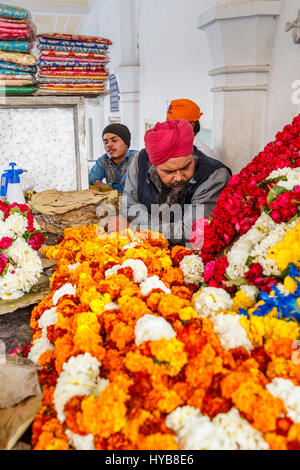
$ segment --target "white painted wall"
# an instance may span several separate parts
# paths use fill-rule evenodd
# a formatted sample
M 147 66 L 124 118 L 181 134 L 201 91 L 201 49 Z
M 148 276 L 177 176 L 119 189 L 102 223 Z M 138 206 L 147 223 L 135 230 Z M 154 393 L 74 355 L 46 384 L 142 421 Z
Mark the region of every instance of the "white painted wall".
M 292 22 L 296 19 L 300 4 L 299 0 L 281 0 L 281 10 L 280 15 L 277 21 L 271 58 L 269 85 L 267 97 L 267 106 L 265 136 L 265 143 L 273 141 L 276 134 L 279 131 L 295 117 L 300 113 L 300 103 L 297 104 L 292 102 L 292 96 L 297 91 L 292 89 L 292 84 L 296 81 L 300 81 L 300 45 L 293 42 L 292 35 L 292 31 L 285 33 L 285 26 L 287 22 Z M 298 101 L 300 101 L 300 93 L 298 93 Z M 298 90 L 300 87 L 300 82 L 298 82 Z
M 193 100 L 199 104 L 203 113 L 201 120 L 202 127 L 212 128 L 212 95 L 210 91 L 213 82 L 207 73 L 211 67 L 211 60 L 209 47 L 205 32 L 197 30 L 197 20 L 199 15 L 213 4 L 213 0 L 160 0 L 139 0 L 139 40 L 141 69 L 140 74 L 140 104 L 141 108 L 140 131 L 143 136 L 145 128 L 145 121 L 152 123 L 165 120 L 168 102 L 174 99 L 185 98 Z
M 213 6 L 215 0 L 178 0 L 136 0 L 135 9 L 137 28 L 133 34 L 137 34 L 138 48 L 136 55 L 136 60 L 140 65 L 140 76 L 139 80 L 140 104 L 139 128 L 135 131 L 139 133 L 138 148 L 144 147 L 145 122 L 154 123 L 165 120 L 168 102 L 174 99 L 181 98 L 191 99 L 199 104 L 204 114 L 201 118 L 201 126 L 212 130 L 212 94 L 210 90 L 213 82 L 208 73 L 211 67 L 211 56 L 207 39 L 205 33 L 197 29 L 197 21 L 200 14 Z M 110 73 L 116 73 L 119 65 L 134 65 L 129 61 L 135 55 L 135 51 L 130 51 L 126 59 L 126 47 L 124 50 L 124 41 L 128 41 L 124 31 L 124 22 L 129 20 L 120 15 L 120 0 L 96 0 L 90 15 L 80 33 L 107 37 L 113 41 L 110 54 L 111 61 L 108 67 Z M 98 126 L 101 122 L 106 125 L 111 115 L 109 108 L 109 97 L 105 97 L 104 102 L 104 108 L 100 110 L 87 108 L 88 117 L 93 117 Z M 98 136 L 94 125 L 94 158 L 103 152 L 100 132 Z
M 221 4 L 244 3 L 240 0 L 97 0 L 88 19 L 80 32 L 84 34 L 108 37 L 113 41 L 110 52 L 111 61 L 108 67 L 111 73 L 117 73 L 120 66 L 140 64 L 139 75 L 139 90 L 135 90 L 139 95 L 139 118 L 129 122 L 136 122 L 137 129 L 130 129 L 132 133 L 138 135 L 138 148 L 142 148 L 146 122 L 154 124 L 165 119 L 168 102 L 177 98 L 188 98 L 197 102 L 204 114 L 201 119 L 202 128 L 217 129 L 219 125 L 219 116 L 213 116 L 213 105 L 214 95 L 211 91 L 213 80 L 208 73 L 213 67 L 210 46 L 214 50 L 214 44 L 209 44 L 206 33 L 197 28 L 200 15 Z M 299 0 L 281 0 L 281 13 L 277 20 L 272 48 L 265 118 L 258 108 L 255 117 L 263 128 L 261 148 L 274 138 L 276 133 L 296 115 L 300 113 L 300 104 L 292 103 L 292 84 L 300 78 L 299 60 L 300 56 L 300 45 L 293 42 L 291 32 L 285 32 L 285 23 L 295 20 L 300 6 Z M 109 121 L 109 117 L 118 117 L 118 113 L 111 115 L 109 108 L 109 96 L 93 105 L 87 104 L 87 116 L 94 120 L 94 159 L 103 153 L 101 134 L 103 128 Z M 125 12 L 121 13 L 120 2 L 136 2 L 133 15 L 136 19 L 136 28 L 130 27 L 126 30 L 129 18 Z M 128 33 L 131 28 L 130 34 L 137 38 L 137 50 L 132 49 L 132 42 Z M 246 151 L 245 156 L 249 161 L 255 156 Z M 241 124 L 248 121 L 245 114 L 245 120 L 241 119 Z

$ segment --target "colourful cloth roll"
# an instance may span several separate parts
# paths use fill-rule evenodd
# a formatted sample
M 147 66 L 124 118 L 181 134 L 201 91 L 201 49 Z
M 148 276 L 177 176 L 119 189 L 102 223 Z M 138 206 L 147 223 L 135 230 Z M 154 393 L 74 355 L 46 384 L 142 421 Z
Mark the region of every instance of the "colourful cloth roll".
M 71 58 L 96 59 L 100 59 L 104 61 L 108 58 L 105 54 L 91 53 L 82 52 L 64 51 L 43 50 L 42 52 L 42 56 L 57 57 Z
M 12 80 L 16 80 L 23 79 L 30 80 L 34 83 L 34 79 L 32 75 L 28 73 L 17 73 L 13 71 L 6 71 L 2 69 L 0 69 L 0 80 L 8 79 Z
M 67 61 L 71 62 L 71 61 L 76 64 L 76 63 L 103 64 L 108 63 L 109 60 L 106 58 L 97 59 L 93 58 L 85 58 L 73 57 L 61 56 L 63 57 L 57 56 L 50 56 L 42 54 L 40 58 L 40 60 L 50 61 L 57 62 L 63 62 Z
M 35 93 L 37 90 L 37 86 L 0 86 L 0 95 L 29 95 Z
M 26 29 L 27 31 L 28 25 L 26 24 L 28 23 L 16 21 L 18 22 L 13 22 L 6 20 L 2 20 L 0 17 L 0 26 L 1 28 L 14 29 Z
M 35 66 L 36 64 L 36 60 L 35 56 L 25 53 L 11 52 L 1 51 L 0 49 L 0 64 L 2 60 L 3 61 L 6 62 L 10 62 L 14 64 L 25 66 Z
M 113 43 L 108 39 L 99 37 L 87 36 L 86 36 L 71 34 L 49 33 L 41 35 L 38 36 L 41 37 L 49 39 L 54 39 L 68 41 L 68 40 L 73 41 L 97 43 L 101 43 L 110 45 Z
M 75 84 L 62 84 L 64 85 L 58 84 L 40 84 L 39 86 L 42 88 L 61 89 L 75 89 L 79 90 L 84 89 L 97 89 L 102 90 L 104 89 L 104 85 L 94 84 L 87 85 Z
M 30 79 L 13 79 L 9 78 L 11 79 L 0 79 L 0 82 L 1 86 L 19 86 L 34 85 L 35 83 L 32 78 Z
M 14 52 L 25 53 L 29 51 L 30 49 L 30 43 L 26 41 L 0 41 L 0 51 L 9 52 Z
M 24 19 L 29 17 L 30 15 L 27 9 L 10 6 L 5 4 L 0 4 L 0 16 L 3 17 L 18 19 Z
M 84 61 L 64 60 L 59 61 L 53 60 L 40 60 L 37 64 L 39 68 L 44 67 L 92 67 L 96 65 L 97 64 L 100 66 L 106 65 L 105 63 L 101 62 L 91 62 L 88 60 Z
M 46 67 L 41 67 L 39 70 L 40 73 L 49 72 L 81 72 L 85 72 L 94 73 L 92 72 L 101 73 L 105 73 L 107 77 L 109 75 L 104 66 L 75 66 L 71 67 L 65 66 L 48 66 Z
M 7 62 L 2 60 L 0 60 L 0 67 L 2 70 L 9 71 L 13 71 L 17 73 L 21 73 L 25 72 L 34 73 L 36 72 L 36 67 L 32 66 L 24 66 L 16 64 L 11 62 Z
M 102 53 L 106 53 L 108 46 L 103 44 L 101 46 L 100 44 L 88 43 L 73 42 L 49 40 L 52 43 L 44 42 L 40 41 L 39 37 L 37 43 L 39 50 L 49 50 L 68 51 L 81 52 Z
M 49 78 L 39 77 L 38 82 L 40 84 L 53 84 L 57 85 L 62 84 L 69 84 L 88 85 L 92 84 L 99 87 L 104 86 L 104 82 L 99 80 L 100 79 L 91 79 L 89 78 L 85 79 L 81 77 L 79 78 L 59 78 L 61 77 Z
M 58 72 L 46 73 L 42 71 L 39 72 L 39 77 L 42 78 L 55 78 L 68 79 L 72 78 L 77 79 L 92 79 L 100 81 L 101 80 L 106 80 L 107 76 L 107 74 L 100 73 L 96 74 L 95 72 L 80 72 L 82 73 L 76 72 Z M 1 68 L 0 71 L 1 73 Z

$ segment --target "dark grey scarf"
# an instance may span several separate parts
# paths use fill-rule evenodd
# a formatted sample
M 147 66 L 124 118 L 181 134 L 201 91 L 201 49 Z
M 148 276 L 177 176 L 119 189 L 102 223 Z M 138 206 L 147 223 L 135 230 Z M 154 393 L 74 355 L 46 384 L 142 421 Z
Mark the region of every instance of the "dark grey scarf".
M 154 165 L 151 165 L 149 172 L 150 178 L 154 185 L 155 185 L 159 192 L 158 200 L 156 201 L 158 205 L 166 204 L 170 206 L 170 207 L 175 204 L 179 204 L 183 198 L 186 191 L 186 185 L 178 190 L 172 188 L 168 188 L 161 180 Z

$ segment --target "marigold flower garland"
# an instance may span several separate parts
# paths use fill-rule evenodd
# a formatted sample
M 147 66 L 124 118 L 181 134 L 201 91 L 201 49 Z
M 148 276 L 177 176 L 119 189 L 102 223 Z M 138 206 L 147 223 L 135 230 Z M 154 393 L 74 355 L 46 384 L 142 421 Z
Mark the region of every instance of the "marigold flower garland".
M 222 288 L 203 287 L 202 273 L 204 266 L 195 259 L 195 255 L 184 247 L 169 248 L 166 239 L 147 239 L 146 233 L 125 231 L 121 237 L 97 235 L 96 226 L 67 229 L 63 241 L 57 246 L 43 248 L 44 255 L 58 260 L 57 269 L 51 279 L 52 292 L 32 311 L 31 324 L 34 333 L 29 357 L 37 364 L 43 392 L 42 407 L 33 424 L 32 444 L 36 450 L 69 449 L 149 449 L 153 450 L 200 449 L 300 449 L 299 411 L 295 406 L 300 388 L 300 365 L 293 360 L 293 346 L 300 333 L 299 323 L 279 318 L 273 304 L 263 317 L 255 315 L 262 303 L 255 287 L 244 286 L 232 297 Z M 267 296 L 278 295 L 272 291 Z

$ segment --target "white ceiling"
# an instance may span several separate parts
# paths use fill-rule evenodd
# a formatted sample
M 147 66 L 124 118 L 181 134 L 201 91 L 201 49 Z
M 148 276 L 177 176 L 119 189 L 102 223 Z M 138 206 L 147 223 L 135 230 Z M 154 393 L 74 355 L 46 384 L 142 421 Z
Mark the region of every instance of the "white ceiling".
M 6 4 L 27 9 L 31 12 L 32 21 L 35 25 L 37 30 L 37 34 L 42 34 L 48 32 L 54 32 L 74 34 L 78 33 L 86 18 L 90 11 L 95 0 L 22 0 L 11 1 L 5 0 Z

